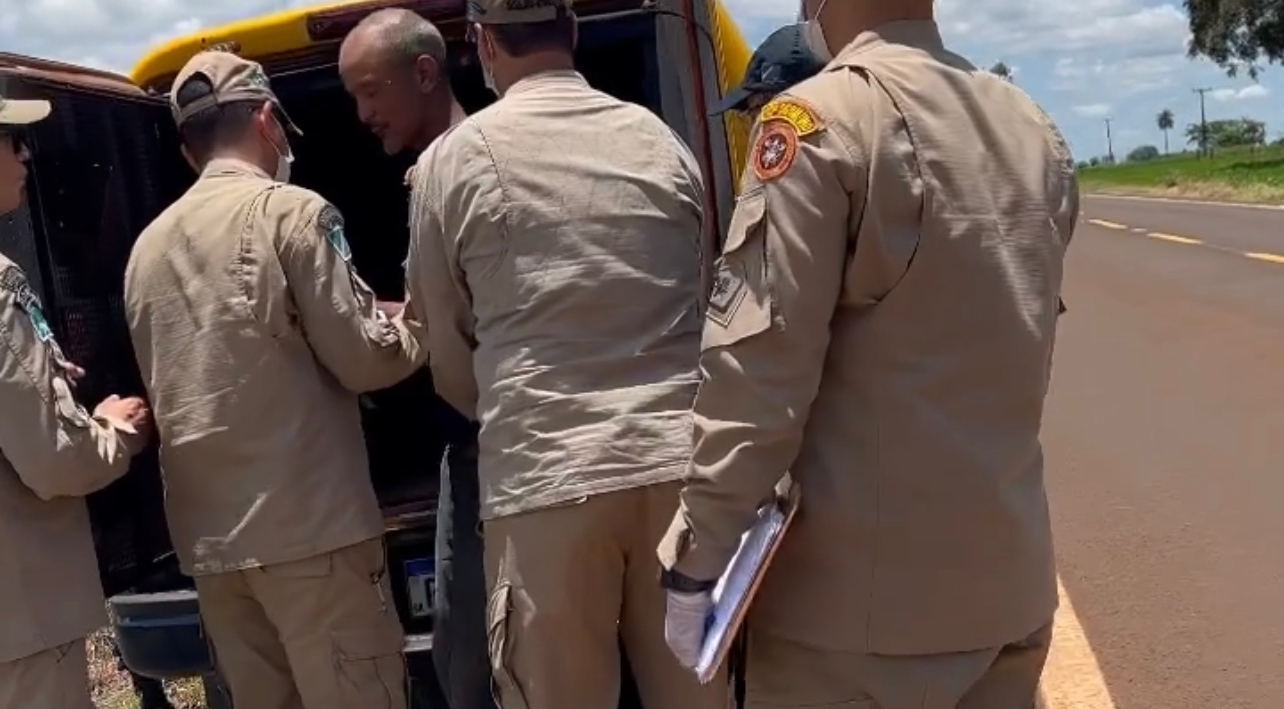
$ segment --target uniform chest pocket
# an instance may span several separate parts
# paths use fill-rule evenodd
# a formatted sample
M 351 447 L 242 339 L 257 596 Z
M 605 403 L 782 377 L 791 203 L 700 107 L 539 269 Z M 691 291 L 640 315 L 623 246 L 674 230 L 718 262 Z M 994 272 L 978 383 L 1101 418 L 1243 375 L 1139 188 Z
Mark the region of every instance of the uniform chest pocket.
M 760 187 L 741 196 L 733 213 L 721 256 L 717 259 L 711 286 L 702 339 L 702 350 L 729 346 L 767 330 L 772 324 L 772 293 L 767 256 L 767 234 L 766 195 Z

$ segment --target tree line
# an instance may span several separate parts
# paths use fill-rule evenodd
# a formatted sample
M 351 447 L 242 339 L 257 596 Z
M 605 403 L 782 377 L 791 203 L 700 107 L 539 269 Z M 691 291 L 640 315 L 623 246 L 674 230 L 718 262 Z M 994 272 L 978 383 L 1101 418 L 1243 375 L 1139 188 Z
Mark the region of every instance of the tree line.
M 1267 145 L 1265 122 L 1250 118 L 1210 120 L 1205 124 L 1193 123 L 1186 126 L 1184 132 L 1185 143 L 1202 155 L 1212 155 L 1218 150 L 1236 148 L 1257 148 Z M 1152 144 L 1145 144 L 1132 149 L 1124 159 L 1128 162 L 1143 162 L 1156 159 L 1170 154 L 1169 133 L 1175 129 L 1175 117 L 1172 109 L 1164 109 L 1157 115 L 1156 125 L 1163 134 L 1163 150 Z M 1094 157 L 1080 163 L 1081 168 L 1112 164 L 1110 157 Z M 1274 145 L 1284 145 L 1284 138 L 1275 141 Z

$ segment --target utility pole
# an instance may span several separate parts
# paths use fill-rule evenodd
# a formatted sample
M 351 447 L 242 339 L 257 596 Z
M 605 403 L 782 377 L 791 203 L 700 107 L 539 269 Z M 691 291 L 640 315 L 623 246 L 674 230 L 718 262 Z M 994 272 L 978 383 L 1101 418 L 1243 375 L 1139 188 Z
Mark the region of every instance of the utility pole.
M 1111 129 L 1111 125 L 1112 119 L 1108 117 L 1104 119 L 1105 124 L 1108 152 L 1107 154 L 1109 162 L 1113 164 L 1115 161 L 1115 157 L 1113 151 L 1113 147 Z
M 1199 95 L 1201 120 L 1200 125 L 1200 141 L 1199 146 L 1201 155 L 1208 155 L 1208 131 L 1205 107 L 1205 95 L 1212 88 L 1198 88 L 1193 91 Z

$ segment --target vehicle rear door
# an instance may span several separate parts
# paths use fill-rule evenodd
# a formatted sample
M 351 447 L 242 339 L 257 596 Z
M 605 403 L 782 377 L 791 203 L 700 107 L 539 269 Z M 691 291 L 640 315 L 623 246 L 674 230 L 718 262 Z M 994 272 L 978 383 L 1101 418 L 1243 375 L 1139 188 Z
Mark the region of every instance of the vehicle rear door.
M 26 270 L 43 295 L 52 326 L 68 358 L 87 370 L 75 393 L 88 408 L 109 394 L 144 394 L 125 321 L 122 300 L 124 270 L 134 241 L 143 228 L 195 179 L 181 157 L 175 129 L 164 99 L 144 94 L 123 78 L 79 67 L 5 55 L 0 57 L 0 94 L 10 98 L 45 98 L 53 104 L 52 116 L 28 130 L 27 141 L 32 149 L 27 206 L 0 226 L 0 247 Z M 127 477 L 89 499 L 102 577 L 108 596 L 136 587 L 173 561 L 162 504 L 163 496 L 155 447 L 136 459 Z

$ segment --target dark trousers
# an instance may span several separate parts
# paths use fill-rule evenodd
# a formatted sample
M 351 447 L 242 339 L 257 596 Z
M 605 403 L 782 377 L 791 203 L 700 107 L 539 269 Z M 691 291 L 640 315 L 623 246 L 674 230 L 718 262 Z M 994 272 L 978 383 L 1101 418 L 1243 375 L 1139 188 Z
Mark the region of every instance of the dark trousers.
M 481 527 L 479 516 L 480 495 L 475 441 L 449 445 L 443 458 L 436 535 L 436 581 L 434 593 L 433 659 L 438 679 L 450 709 L 496 709 L 491 690 L 491 676 L 486 634 L 486 588 Z
M 116 660 L 118 669 L 128 674 L 135 692 L 140 701 L 140 709 L 173 709 L 172 705 L 167 698 L 162 681 L 138 675 L 132 672 L 125 664 L 113 639 L 111 647 Z

